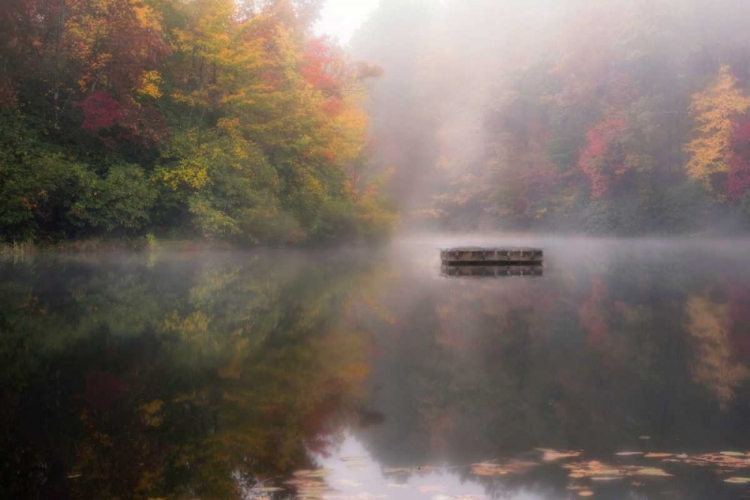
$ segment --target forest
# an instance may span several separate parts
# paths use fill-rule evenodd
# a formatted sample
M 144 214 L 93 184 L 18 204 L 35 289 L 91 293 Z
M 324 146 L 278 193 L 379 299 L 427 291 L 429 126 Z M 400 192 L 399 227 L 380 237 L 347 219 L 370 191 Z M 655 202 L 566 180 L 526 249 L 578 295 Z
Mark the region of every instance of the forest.
M 0 242 L 54 242 L 95 238 L 202 239 L 241 245 L 321 243 L 384 240 L 396 229 L 493 230 L 629 235 L 654 234 L 738 233 L 750 229 L 750 32 L 747 28 L 750 4 L 741 0 L 609 0 L 605 2 L 532 0 L 526 2 L 383 0 L 347 46 L 315 32 L 321 0 L 5 0 L 0 11 Z
M 552 231 L 618 235 L 694 233 L 712 231 L 731 233 L 746 230 L 750 221 L 750 34 L 747 28 L 750 3 L 739 0 L 611 0 L 596 2 L 582 0 L 505 2 L 478 0 L 438 2 L 385 0 L 352 41 L 356 56 L 385 68 L 384 77 L 372 83 L 370 110 L 376 150 L 374 162 L 382 169 L 393 168 L 392 193 L 402 203 L 404 224 L 410 227 Z
M 396 215 L 378 192 L 379 179 L 368 175 L 365 136 L 368 120 L 363 110 L 366 80 L 379 76 L 381 69 L 351 60 L 338 45 L 311 33 L 320 2 L 281 0 L 238 2 L 230 0 L 6 0 L 0 9 L 0 242 L 33 241 L 46 242 L 107 236 L 206 239 L 242 244 L 324 242 L 345 238 L 377 238 L 389 232 Z

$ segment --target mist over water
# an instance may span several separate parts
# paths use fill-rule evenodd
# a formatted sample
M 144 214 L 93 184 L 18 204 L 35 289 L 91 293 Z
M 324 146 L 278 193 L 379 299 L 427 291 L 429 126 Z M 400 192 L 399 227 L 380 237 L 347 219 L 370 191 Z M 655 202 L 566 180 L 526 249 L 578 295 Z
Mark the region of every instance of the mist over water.
M 670 494 L 685 498 L 741 498 L 750 465 L 748 430 L 750 271 L 746 240 L 688 240 L 507 237 L 468 234 L 457 237 L 426 235 L 398 240 L 388 247 L 317 251 L 181 252 L 45 256 L 0 264 L 0 282 L 3 373 L 1 483 L 6 498 L 50 498 L 63 491 L 71 498 L 130 496 L 138 487 L 168 498 L 435 498 L 568 498 L 586 491 L 605 498 L 650 498 Z M 544 275 L 532 278 L 455 278 L 442 275 L 437 248 L 461 243 L 544 246 Z
M 750 219 L 750 0 L 382 0 L 345 48 L 315 32 L 319 0 L 223 0 L 75 1 L 9 0 L 0 14 L 0 499 L 272 500 L 737 499 L 750 497 Z M 439 250 L 458 246 L 535 248 L 545 252 L 540 264 L 447 266 Z

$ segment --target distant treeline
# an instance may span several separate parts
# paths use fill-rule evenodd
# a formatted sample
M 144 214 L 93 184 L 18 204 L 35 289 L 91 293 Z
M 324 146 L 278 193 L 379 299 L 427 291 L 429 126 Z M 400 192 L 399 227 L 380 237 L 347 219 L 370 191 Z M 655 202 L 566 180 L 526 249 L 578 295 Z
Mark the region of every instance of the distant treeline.
M 315 242 L 383 236 L 389 232 L 396 218 L 378 192 L 379 179 L 369 174 L 365 140 L 368 119 L 362 108 L 366 79 L 379 76 L 380 68 L 350 61 L 334 43 L 309 35 L 319 7 L 314 0 L 275 0 L 236 2 L 232 0 L 4 0 L 0 9 L 0 241 L 52 241 L 103 236 L 203 237 L 242 244 Z
M 408 207 L 410 220 L 440 227 L 573 230 L 597 233 L 689 232 L 706 228 L 741 230 L 750 226 L 750 2 L 743 0 L 611 0 L 594 2 L 585 0 L 504 2 L 489 0 L 448 1 L 445 5 L 430 2 L 385 0 L 355 41 L 357 55 L 387 68 L 385 78 L 374 83 L 371 109 L 382 167 L 396 166 L 393 190 Z

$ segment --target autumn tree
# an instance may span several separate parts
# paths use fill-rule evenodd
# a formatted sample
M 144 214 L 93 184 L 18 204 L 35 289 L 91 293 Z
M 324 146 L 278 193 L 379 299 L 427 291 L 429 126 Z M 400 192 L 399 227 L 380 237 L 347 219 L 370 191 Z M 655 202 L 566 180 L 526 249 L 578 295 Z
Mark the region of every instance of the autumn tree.
M 691 158 L 684 167 L 690 177 L 702 183 L 720 196 L 725 195 L 721 187 L 716 185 L 714 181 L 722 175 L 726 176 L 730 169 L 731 140 L 735 125 L 734 118 L 750 109 L 750 100 L 737 85 L 737 80 L 731 73 L 729 66 L 722 66 L 716 79 L 704 90 L 694 95 L 691 109 L 696 117 L 697 126 L 695 130 L 696 137 L 685 147 Z
M 579 166 L 589 179 L 591 183 L 592 198 L 600 198 L 609 190 L 612 181 L 611 173 L 606 170 L 613 170 L 617 174 L 624 166 L 624 158 L 611 158 L 611 150 L 618 136 L 627 128 L 627 124 L 620 118 L 611 118 L 600 121 L 587 132 L 587 144 L 580 157 Z
M 227 0 L 151 1 L 90 0 L 62 1 L 13 0 L 0 15 L 0 140 L 4 145 L 0 186 L 1 240 L 37 238 L 54 233 L 53 239 L 109 234 L 143 235 L 148 230 L 251 244 L 347 238 L 372 234 L 369 215 L 392 226 L 393 216 L 378 197 L 355 209 L 357 199 L 346 179 L 354 163 L 368 164 L 363 158 L 368 119 L 363 107 L 364 81 L 379 74 L 375 66 L 352 61 L 338 45 L 310 34 L 320 6 L 316 0 L 276 0 L 237 2 Z M 361 189 L 367 191 L 370 179 L 362 179 Z

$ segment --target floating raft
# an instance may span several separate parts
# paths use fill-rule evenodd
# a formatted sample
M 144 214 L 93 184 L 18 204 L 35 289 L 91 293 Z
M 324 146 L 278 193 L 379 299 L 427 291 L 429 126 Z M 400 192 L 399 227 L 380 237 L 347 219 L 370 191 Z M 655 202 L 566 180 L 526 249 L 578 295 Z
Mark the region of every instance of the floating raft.
M 446 277 L 457 278 L 501 278 L 524 277 L 530 277 L 534 278 L 543 276 L 543 267 L 539 265 L 514 265 L 443 265 L 441 268 L 441 274 Z
M 466 265 L 486 265 L 490 264 L 517 265 L 541 265 L 543 261 L 543 250 L 535 248 L 492 248 L 470 247 L 455 247 L 457 248 L 441 249 L 441 258 L 443 265 L 455 266 Z

